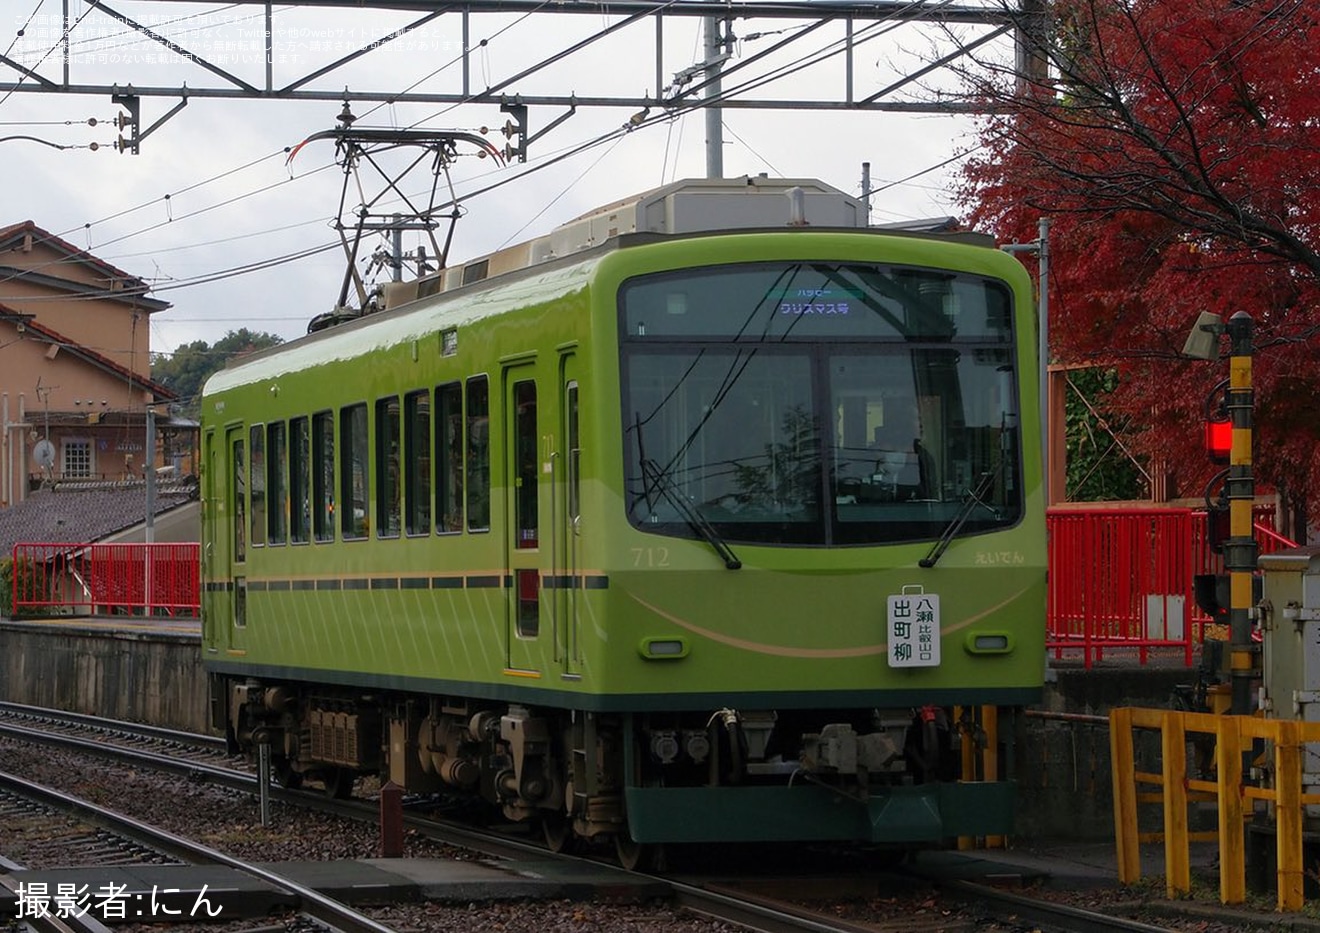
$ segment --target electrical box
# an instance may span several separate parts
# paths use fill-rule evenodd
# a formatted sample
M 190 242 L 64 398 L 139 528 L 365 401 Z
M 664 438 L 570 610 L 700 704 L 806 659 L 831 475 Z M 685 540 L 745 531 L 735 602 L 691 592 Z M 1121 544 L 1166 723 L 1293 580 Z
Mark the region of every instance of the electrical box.
M 1262 669 L 1263 683 L 1261 702 L 1267 717 L 1320 723 L 1320 547 L 1302 547 L 1263 556 L 1258 560 L 1262 573 L 1261 625 L 1263 645 Z M 1320 747 L 1308 744 L 1304 747 L 1303 782 L 1305 794 L 1320 792 Z M 1320 808 L 1308 807 L 1308 816 L 1320 816 Z

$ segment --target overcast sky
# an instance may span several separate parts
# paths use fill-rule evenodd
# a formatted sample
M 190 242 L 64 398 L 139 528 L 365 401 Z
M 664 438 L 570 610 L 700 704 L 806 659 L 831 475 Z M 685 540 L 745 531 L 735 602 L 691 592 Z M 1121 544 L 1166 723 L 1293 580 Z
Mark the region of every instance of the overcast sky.
M 118 132 L 107 125 L 121 111 L 105 96 L 18 92 L 0 95 L 0 137 L 32 136 L 64 146 L 102 146 L 59 150 L 20 138 L 0 141 L 0 167 L 6 180 L 0 222 L 31 221 L 156 286 L 154 294 L 174 307 L 152 317 L 152 349 L 158 353 L 244 327 L 292 338 L 304 333 L 308 319 L 334 307 L 344 269 L 342 253 L 329 252 L 237 276 L 222 273 L 338 241 L 330 225 L 339 205 L 342 177 L 330 142 L 311 142 L 287 165 L 286 149 L 335 124 L 340 103 L 194 99 L 143 142 L 140 156 L 119 154 L 110 147 Z M 465 202 L 450 256 L 458 262 L 541 234 L 593 208 L 676 179 L 705 176 L 705 118 L 700 111 L 652 124 L 543 168 L 558 155 L 622 126 L 629 111 L 582 108 L 534 144 L 526 166 L 462 156 L 450 171 L 459 196 L 498 182 L 508 182 Z M 724 173 L 816 178 L 857 195 L 864 161 L 872 164 L 873 224 L 957 213 L 947 192 L 959 164 L 940 165 L 973 144 L 971 119 L 939 115 L 724 109 Z M 224 82 L 85 5 L 71 0 L 71 83 L 211 87 Z M 263 86 L 262 7 L 115 0 L 112 7 L 253 84 Z M 307 85 L 309 89 L 459 92 L 460 19 L 450 16 Z M 655 27 L 648 20 L 509 88 L 511 94 L 654 95 Z M 285 8 L 276 11 L 274 85 L 280 86 L 412 21 L 418 14 Z M 620 18 L 602 15 L 473 16 L 470 41 L 482 50 L 471 57 L 473 88 L 492 84 Z M 901 79 L 954 47 L 937 26 L 911 25 L 893 29 L 856 51 L 854 96 L 861 98 Z M 0 52 L 55 81 L 60 80 L 60 0 L 6 0 Z M 355 105 L 362 126 L 474 130 L 506 120 L 495 106 Z M 763 98 L 844 96 L 843 59 L 839 56 L 752 92 Z M 699 19 L 666 18 L 662 72 L 667 79 L 702 60 Z M 805 24 L 782 20 L 737 21 L 738 43 L 729 64 L 760 51 Z M 787 64 L 840 40 L 843 25 L 820 28 L 767 65 Z M 953 77 L 936 73 L 891 99 L 911 100 L 954 85 Z M 155 123 L 177 100 L 143 96 L 142 125 Z M 551 108 L 531 108 L 534 133 L 560 114 Z M 407 194 L 422 192 L 429 182 L 424 172 L 404 182 Z M 13 83 L 19 74 L 0 64 L 0 82 Z M 984 34 L 984 27 L 962 27 L 964 38 Z

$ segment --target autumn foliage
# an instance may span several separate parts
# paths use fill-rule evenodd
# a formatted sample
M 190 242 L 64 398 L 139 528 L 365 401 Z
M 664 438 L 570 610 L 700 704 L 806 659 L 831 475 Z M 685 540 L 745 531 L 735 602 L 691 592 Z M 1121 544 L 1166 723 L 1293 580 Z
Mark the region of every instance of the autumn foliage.
M 1140 426 L 1126 441 L 1154 468 L 1172 472 L 1179 495 L 1198 496 L 1212 471 L 1204 456 L 1200 428 L 1203 401 L 1213 385 L 1227 376 L 1227 365 L 1180 359 L 1179 351 L 1199 311 L 1248 312 L 1255 318 L 1256 468 L 1259 479 L 1320 516 L 1320 158 L 1320 5 L 1311 0 L 1056 0 L 1050 22 L 1037 34 L 1035 79 L 985 61 L 966 73 L 982 103 L 994 108 L 965 167 L 960 199 L 974 224 L 1008 241 L 1034 241 L 1040 217 L 1049 217 L 1051 350 L 1053 361 L 1113 366 L 1121 380 L 1108 400 L 1117 421 Z

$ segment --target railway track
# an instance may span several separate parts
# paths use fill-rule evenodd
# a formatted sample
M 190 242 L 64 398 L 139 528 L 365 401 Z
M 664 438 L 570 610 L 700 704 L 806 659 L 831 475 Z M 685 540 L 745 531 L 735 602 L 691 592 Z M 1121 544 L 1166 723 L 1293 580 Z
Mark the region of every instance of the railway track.
M 209 738 L 172 734 L 144 739 L 136 726 L 28 709 L 1 704 L 0 732 L 22 740 L 69 747 L 81 753 L 108 756 L 141 768 L 156 768 L 252 793 L 258 789 L 253 773 L 203 760 L 215 754 Z M 763 896 L 739 885 L 668 873 L 649 877 L 667 887 L 675 907 L 694 915 L 765 933 L 866 933 L 960 929 L 959 923 L 946 917 L 924 919 L 908 912 L 889 920 L 854 920 L 820 908 Z M 1154 933 L 1163 928 L 968 882 L 939 881 L 939 888 L 965 915 L 991 919 L 1001 930 L 1037 930 L 1064 933 Z M 489 859 L 555 861 L 569 856 L 558 856 L 518 835 L 458 825 L 444 819 L 412 813 L 405 818 L 410 831 L 472 850 Z M 271 787 L 272 795 L 283 801 L 369 822 L 379 818 L 376 803 L 358 800 L 334 800 L 314 792 Z M 180 860 L 195 858 L 228 860 L 209 863 L 240 865 L 241 861 L 175 837 L 167 844 L 156 839 L 152 850 Z M 266 880 L 283 888 L 294 889 L 293 883 L 270 872 Z M 623 872 L 594 861 L 591 872 Z M 192 747 L 197 748 L 197 761 L 183 756 Z M 386 929 L 379 926 L 342 929 Z
M 45 730 L 70 734 L 89 733 L 112 737 L 128 745 L 145 749 L 187 750 L 199 757 L 218 762 L 230 760 L 224 739 L 214 736 L 188 733 L 146 724 L 127 722 L 88 715 L 0 701 L 0 723 L 20 724 L 27 723 Z
M 61 791 L 0 771 L 0 791 L 14 799 L 25 799 L 47 811 L 67 814 L 154 853 L 162 853 L 183 864 L 221 866 L 262 881 L 298 898 L 298 912 L 343 933 L 394 933 L 391 929 L 368 916 L 283 874 L 232 856 L 192 840 Z M 150 914 L 143 915 L 140 905 L 136 909 L 140 917 L 149 920 L 167 920 L 178 915 L 174 909 L 158 911 L 153 887 Z M 54 912 L 69 914 L 50 919 L 79 921 L 87 913 L 80 899 L 66 909 Z M 202 888 L 194 908 L 206 910 L 208 919 L 215 916 Z M 39 897 L 54 893 L 43 888 Z
M 115 833 L 100 825 L 77 819 L 26 794 L 0 788 L 0 824 L 5 827 L 8 845 L 22 849 L 21 856 L 27 865 L 55 865 L 73 858 L 89 865 L 109 866 L 151 864 L 178 864 L 177 860 L 133 839 Z M 55 836 L 51 837 L 50 830 L 58 826 Z

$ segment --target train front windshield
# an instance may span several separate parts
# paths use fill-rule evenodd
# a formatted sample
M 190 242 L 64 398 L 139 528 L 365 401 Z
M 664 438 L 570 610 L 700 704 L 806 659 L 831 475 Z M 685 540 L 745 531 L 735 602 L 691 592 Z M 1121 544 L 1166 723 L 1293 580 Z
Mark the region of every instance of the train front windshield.
M 960 535 L 1012 526 L 1023 514 L 1011 291 L 998 280 L 940 270 L 855 263 L 799 262 L 722 266 L 637 277 L 626 282 L 620 296 L 626 496 L 630 522 L 652 533 L 750 543 L 809 545 L 869 545 L 935 539 L 961 518 Z

